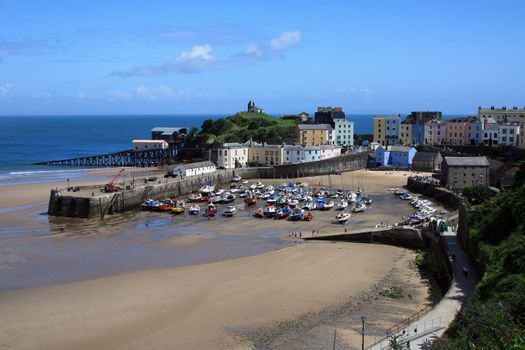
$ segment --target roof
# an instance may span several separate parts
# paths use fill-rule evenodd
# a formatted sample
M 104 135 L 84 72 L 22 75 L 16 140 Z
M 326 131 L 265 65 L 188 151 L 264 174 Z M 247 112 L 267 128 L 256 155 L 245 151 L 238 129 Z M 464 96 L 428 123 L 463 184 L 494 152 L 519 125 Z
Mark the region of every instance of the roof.
M 505 163 L 496 159 L 490 159 L 488 160 L 491 170 L 496 170 L 500 168 L 505 165 Z
M 342 148 L 340 146 L 332 145 L 321 145 L 319 146 L 321 150 L 326 149 L 324 150 L 328 149 L 338 149 Z
M 413 147 L 406 146 L 402 146 L 390 145 L 392 146 L 388 146 L 387 150 L 391 152 L 409 152 Z
M 435 161 L 435 160 L 439 154 L 439 152 L 431 152 L 417 151 L 415 157 L 414 155 L 413 161 Z
M 192 163 L 180 164 L 177 166 L 181 166 L 186 168 L 187 169 L 192 169 L 204 167 L 214 166 L 215 165 L 211 162 L 209 161 L 206 161 L 202 162 L 198 162 Z
M 320 147 L 318 146 L 306 146 L 305 145 L 304 150 L 320 150 Z
M 303 147 L 300 145 L 284 145 L 284 150 L 303 150 Z
M 179 133 L 181 131 L 179 130 L 186 129 L 184 130 L 188 129 L 184 127 L 155 127 L 150 131 L 155 132 L 162 132 L 162 135 L 171 135 L 175 133 Z
M 166 141 L 162 140 L 132 140 L 132 143 L 166 143 Z
M 329 124 L 299 124 L 297 125 L 300 130 L 332 130 L 332 126 Z
M 225 143 L 223 144 L 223 148 L 244 148 L 248 146 L 246 146 L 236 142 L 231 142 L 233 143 Z
M 445 162 L 450 166 L 473 166 L 488 167 L 489 163 L 486 157 L 445 157 Z

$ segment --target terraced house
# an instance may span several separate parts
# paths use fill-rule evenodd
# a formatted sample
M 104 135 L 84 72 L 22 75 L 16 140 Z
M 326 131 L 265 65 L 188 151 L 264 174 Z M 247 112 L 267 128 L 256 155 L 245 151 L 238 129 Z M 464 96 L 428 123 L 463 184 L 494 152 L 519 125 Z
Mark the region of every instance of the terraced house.
M 329 124 L 298 124 L 297 129 L 299 144 L 303 146 L 310 146 L 326 144 L 333 144 L 333 127 Z

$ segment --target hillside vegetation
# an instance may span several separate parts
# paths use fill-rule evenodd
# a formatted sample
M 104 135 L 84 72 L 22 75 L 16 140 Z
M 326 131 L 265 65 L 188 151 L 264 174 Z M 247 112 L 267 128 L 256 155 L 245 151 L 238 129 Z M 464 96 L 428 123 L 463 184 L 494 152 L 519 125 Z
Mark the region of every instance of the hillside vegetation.
M 512 189 L 487 199 L 482 203 L 473 207 L 469 217 L 468 254 L 479 266 L 482 278 L 476 287 L 468 306 L 458 316 L 444 338 L 434 344 L 433 349 L 525 349 L 525 179 L 525 166 L 522 164 L 515 177 Z
M 214 120 L 210 119 L 204 121 L 200 131 L 195 128 L 191 130 L 186 143 L 189 147 L 195 147 L 212 148 L 228 142 L 245 142 L 251 139 L 257 142 L 264 142 L 276 144 L 289 143 L 296 138 L 296 130 L 297 120 L 276 118 L 264 113 L 257 113 L 241 112 L 229 117 Z

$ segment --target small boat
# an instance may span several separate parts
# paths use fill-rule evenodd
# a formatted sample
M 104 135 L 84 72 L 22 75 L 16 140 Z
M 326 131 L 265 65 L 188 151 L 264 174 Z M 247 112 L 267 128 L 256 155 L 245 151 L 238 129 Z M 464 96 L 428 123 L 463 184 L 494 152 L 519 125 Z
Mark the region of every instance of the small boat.
M 395 195 L 400 196 L 404 194 L 405 194 L 405 192 L 398 189 L 399 190 L 397 190 L 393 192 L 394 194 Z
M 242 183 L 244 185 L 248 184 L 248 181 L 247 180 L 243 180 Z
M 263 208 L 259 208 L 255 211 L 254 215 L 255 217 L 260 218 L 264 218 L 264 215 Z
M 266 199 L 267 203 L 275 203 L 277 201 L 277 196 L 275 194 L 270 196 Z
M 326 203 L 323 203 L 323 206 L 319 209 L 322 210 L 331 210 L 335 205 L 336 204 L 332 201 L 330 201 Z
M 196 204 L 195 204 L 193 205 L 189 208 L 189 209 L 188 213 L 191 215 L 199 215 L 200 213 L 200 206 Z
M 217 209 L 215 205 L 213 203 L 209 203 L 211 204 L 208 204 L 206 212 L 207 216 L 212 217 L 217 213 Z
M 351 214 L 343 212 L 336 216 L 336 221 L 340 224 L 346 224 L 350 218 L 351 216 Z
M 256 184 L 256 188 L 260 189 L 264 189 L 265 187 L 265 185 L 261 182 L 259 180 Z
M 209 194 L 215 190 L 215 187 L 213 186 L 204 186 L 199 189 L 200 193 L 204 195 L 208 195 Z
M 237 182 L 241 180 L 243 178 L 239 175 L 235 175 L 232 179 L 232 181 Z
M 277 208 L 275 206 L 271 205 L 266 205 L 263 210 L 264 216 L 270 218 L 275 216 L 277 212 Z
M 229 205 L 225 207 L 223 214 L 223 216 L 230 217 L 234 216 L 236 214 L 237 210 L 237 208 L 233 205 Z
M 311 202 L 304 203 L 306 204 L 302 206 L 302 209 L 310 211 L 318 209 L 317 208 L 317 204 L 313 202 L 309 201 Z
M 313 213 L 310 211 L 308 211 L 308 213 L 307 211 L 305 215 L 304 213 L 303 220 L 306 221 L 311 221 L 313 218 Z
M 199 202 L 207 202 L 211 199 L 207 196 L 202 196 L 199 200 Z
M 371 205 L 373 201 L 373 198 L 367 195 L 362 197 L 362 201 L 367 205 Z
M 304 215 L 304 210 L 303 210 L 299 208 L 294 208 L 296 209 L 293 209 L 288 219 L 288 220 L 293 221 L 298 221 L 303 219 Z
M 152 199 L 148 199 L 148 200 L 141 204 L 141 208 L 144 210 L 151 210 L 156 209 L 159 205 L 160 203 L 157 201 Z
M 255 197 L 248 197 L 244 199 L 244 203 L 247 205 L 252 205 L 256 204 L 257 200 Z
M 337 210 L 343 210 L 347 208 L 348 207 L 348 203 L 345 199 L 341 199 L 341 200 L 337 205 Z
M 275 219 L 280 219 L 288 217 L 291 213 L 291 209 L 289 207 L 286 207 L 278 209 L 275 215 Z
M 162 212 L 171 211 L 171 210 L 175 204 L 171 199 L 166 199 L 162 201 L 161 201 L 158 207 L 156 208 L 157 210 Z
M 389 188 L 388 191 L 391 192 L 395 192 L 401 190 L 398 188 Z
M 403 193 L 400 197 L 400 199 L 405 200 L 412 200 L 413 198 L 413 196 L 411 194 L 407 193 Z
M 213 203 L 220 203 L 222 200 L 222 196 L 218 195 L 216 196 L 214 196 L 209 199 L 210 202 Z
M 289 202 L 289 204 L 290 208 L 294 208 L 299 204 L 299 200 L 295 199 L 291 199 Z
M 364 212 L 366 208 L 366 205 L 363 203 L 356 205 L 353 210 L 354 213 Z
M 188 201 L 191 202 L 196 202 L 198 201 L 203 197 L 202 194 L 198 193 L 194 194 L 190 194 L 188 197 Z
M 223 194 L 221 197 L 221 201 L 219 201 L 223 204 L 226 204 L 231 203 L 235 200 L 236 196 L 234 194 L 230 193 L 228 194 Z
M 175 206 L 170 210 L 175 214 L 180 214 L 184 212 L 185 210 L 185 203 L 182 201 L 177 200 Z

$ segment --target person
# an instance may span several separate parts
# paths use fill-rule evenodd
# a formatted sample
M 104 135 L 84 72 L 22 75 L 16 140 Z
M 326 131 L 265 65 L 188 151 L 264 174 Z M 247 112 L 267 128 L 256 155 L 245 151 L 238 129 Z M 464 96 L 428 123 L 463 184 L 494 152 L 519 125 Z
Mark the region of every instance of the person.
M 455 265 L 456 261 L 456 257 L 455 253 L 452 253 L 452 261 Z
M 468 278 L 468 271 L 469 273 L 468 267 L 464 266 L 463 267 L 463 274 L 465 278 Z
M 302 231 L 300 231 L 299 234 L 299 238 L 302 238 Z
M 345 233 L 349 232 L 348 231 L 347 225 L 345 225 L 344 228 Z

